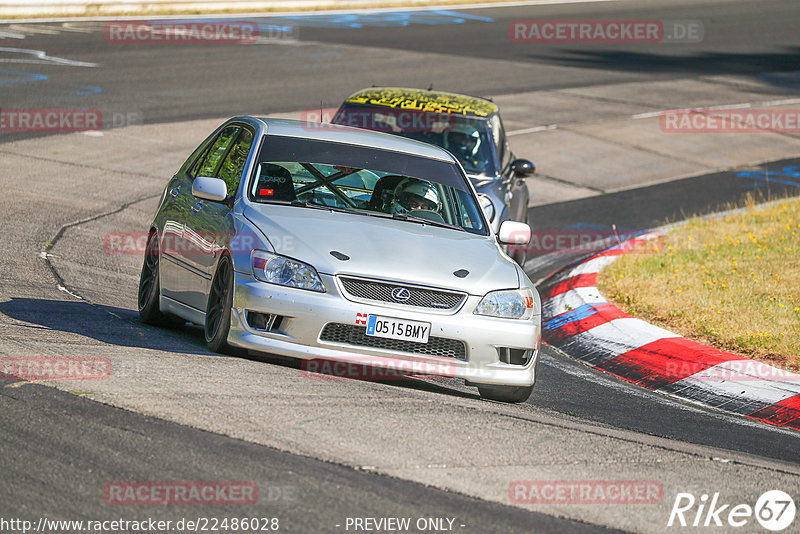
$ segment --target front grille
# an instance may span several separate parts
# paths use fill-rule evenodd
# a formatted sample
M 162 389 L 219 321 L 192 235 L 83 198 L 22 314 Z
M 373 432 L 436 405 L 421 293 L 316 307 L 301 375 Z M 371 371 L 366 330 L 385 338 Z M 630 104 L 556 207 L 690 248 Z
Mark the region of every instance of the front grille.
M 329 323 L 324 328 L 320 336 L 320 340 L 338 343 L 417 354 L 466 360 L 466 347 L 462 341 L 430 336 L 427 344 L 369 336 L 366 335 L 366 327 L 337 323 Z
M 381 303 L 386 303 L 428 308 L 442 310 L 453 310 L 459 307 L 466 297 L 465 293 L 443 290 L 430 289 L 407 285 L 347 277 L 339 277 L 347 295 L 360 299 Z M 405 288 L 410 294 L 409 298 L 403 302 L 392 297 L 392 291 L 399 288 Z

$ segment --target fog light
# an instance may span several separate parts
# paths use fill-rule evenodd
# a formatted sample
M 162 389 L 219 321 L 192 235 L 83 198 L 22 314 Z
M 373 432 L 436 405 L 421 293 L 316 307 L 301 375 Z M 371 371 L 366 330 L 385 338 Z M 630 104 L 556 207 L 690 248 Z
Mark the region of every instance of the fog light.
M 531 359 L 533 352 L 532 350 L 503 347 L 497 347 L 499 359 L 501 362 L 512 365 L 526 365 Z
M 248 310 L 246 313 L 246 319 L 249 326 L 255 330 L 270 331 L 279 330 L 283 317 L 275 314 L 265 314 L 265 313 Z

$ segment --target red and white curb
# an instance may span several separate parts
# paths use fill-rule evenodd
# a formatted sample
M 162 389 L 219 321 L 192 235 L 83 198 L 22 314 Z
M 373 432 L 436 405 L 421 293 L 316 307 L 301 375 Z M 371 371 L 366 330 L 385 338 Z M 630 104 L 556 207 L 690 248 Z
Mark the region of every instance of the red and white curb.
M 603 298 L 596 286 L 598 272 L 626 251 L 644 246 L 661 234 L 652 233 L 634 239 L 600 253 L 576 265 L 572 265 L 547 280 L 540 288 L 543 312 L 543 338 L 548 344 L 594 367 L 646 388 L 704 405 L 743 415 L 772 425 L 800 430 L 800 375 L 695 342 L 626 314 Z

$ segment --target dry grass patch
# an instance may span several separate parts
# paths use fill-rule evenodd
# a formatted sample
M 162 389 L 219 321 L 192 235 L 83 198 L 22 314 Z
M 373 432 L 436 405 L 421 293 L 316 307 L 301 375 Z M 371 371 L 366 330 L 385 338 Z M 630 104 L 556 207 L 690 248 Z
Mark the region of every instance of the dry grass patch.
M 749 206 L 746 211 L 718 219 L 695 218 L 658 241 L 644 254 L 629 254 L 621 257 L 600 274 L 598 285 L 605 295 L 627 313 L 644 319 L 688 337 L 746 357 L 762 360 L 787 369 L 798 370 L 800 365 L 800 200 L 792 199 L 760 209 Z

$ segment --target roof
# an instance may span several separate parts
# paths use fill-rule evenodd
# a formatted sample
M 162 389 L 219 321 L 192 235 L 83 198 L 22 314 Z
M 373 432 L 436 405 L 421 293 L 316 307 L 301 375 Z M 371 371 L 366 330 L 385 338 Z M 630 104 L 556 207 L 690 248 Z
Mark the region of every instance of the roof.
M 256 119 L 265 125 L 267 135 L 276 135 L 349 144 L 416 155 L 449 162 L 455 162 L 454 157 L 444 149 L 433 145 L 391 134 L 326 123 L 318 123 L 286 119 L 268 118 L 260 117 Z
M 359 91 L 346 99 L 345 103 L 383 107 L 395 109 L 411 109 L 425 112 L 438 113 L 456 114 L 468 117 L 487 118 L 499 111 L 497 105 L 490 101 L 482 98 L 446 92 L 406 88 L 373 87 Z

